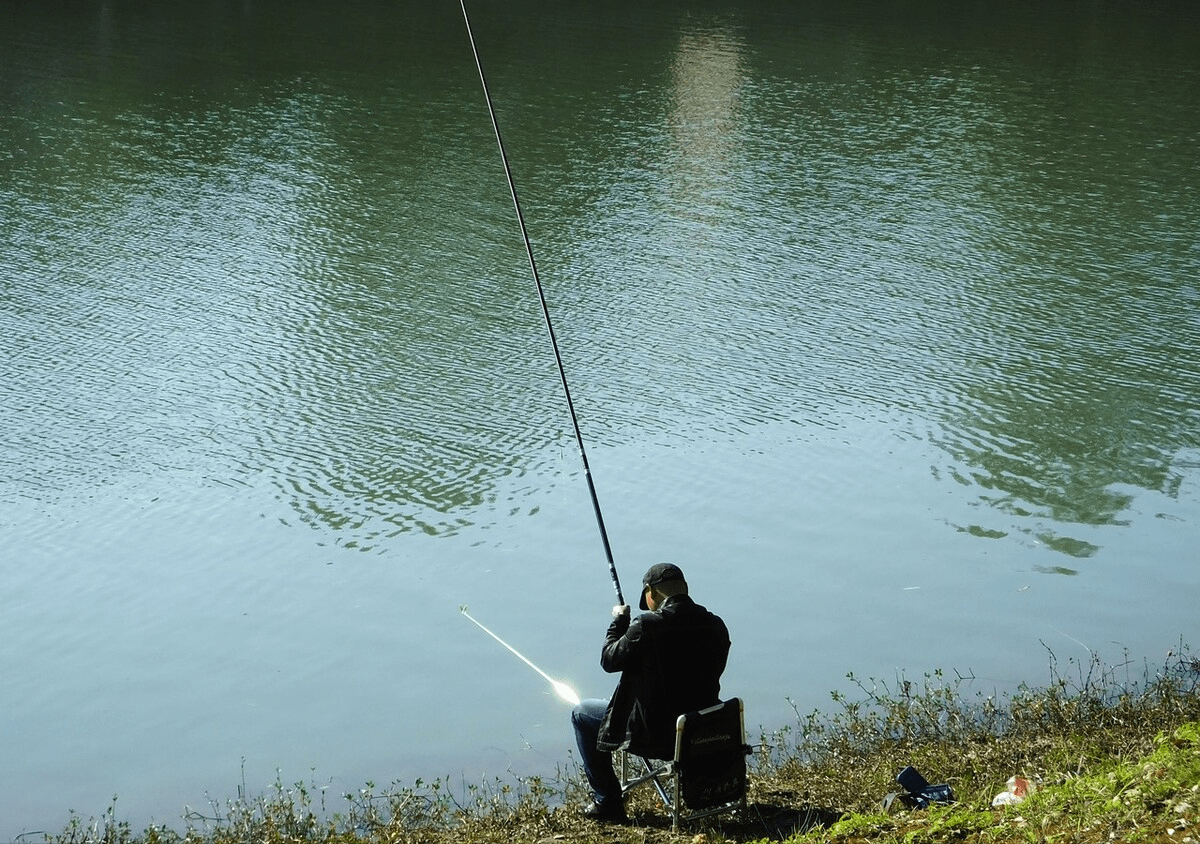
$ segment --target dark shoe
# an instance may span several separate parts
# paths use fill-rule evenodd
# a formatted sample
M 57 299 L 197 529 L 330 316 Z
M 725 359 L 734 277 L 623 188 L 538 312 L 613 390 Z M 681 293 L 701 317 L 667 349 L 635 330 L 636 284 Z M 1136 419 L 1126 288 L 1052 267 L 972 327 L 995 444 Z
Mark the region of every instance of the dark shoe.
M 607 805 L 593 802 L 581 811 L 585 818 L 599 822 L 623 824 L 628 821 L 623 804 L 615 802 Z

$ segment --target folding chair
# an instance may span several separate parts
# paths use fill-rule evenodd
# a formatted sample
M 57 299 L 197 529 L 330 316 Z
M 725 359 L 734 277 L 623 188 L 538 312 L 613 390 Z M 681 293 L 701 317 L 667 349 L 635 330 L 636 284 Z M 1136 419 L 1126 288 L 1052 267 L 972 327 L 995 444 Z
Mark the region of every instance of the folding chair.
M 656 760 L 624 752 L 621 757 L 620 774 L 623 796 L 636 786 L 651 781 L 672 818 L 672 830 L 677 832 L 680 822 L 745 808 L 748 788 L 746 757 L 751 751 L 744 738 L 744 710 L 741 698 L 733 698 L 712 707 L 679 716 L 676 723 L 674 759 Z M 639 760 L 643 773 L 630 772 L 630 756 Z

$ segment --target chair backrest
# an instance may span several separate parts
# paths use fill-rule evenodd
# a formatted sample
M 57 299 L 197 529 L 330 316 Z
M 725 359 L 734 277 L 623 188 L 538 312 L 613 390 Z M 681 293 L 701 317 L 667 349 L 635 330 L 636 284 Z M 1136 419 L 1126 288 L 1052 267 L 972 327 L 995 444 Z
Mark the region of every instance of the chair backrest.
M 743 703 L 739 697 L 707 709 L 682 715 L 677 719 L 675 761 L 678 769 L 680 793 L 685 803 L 692 809 L 700 809 L 741 799 L 747 791 L 746 748 L 744 737 Z

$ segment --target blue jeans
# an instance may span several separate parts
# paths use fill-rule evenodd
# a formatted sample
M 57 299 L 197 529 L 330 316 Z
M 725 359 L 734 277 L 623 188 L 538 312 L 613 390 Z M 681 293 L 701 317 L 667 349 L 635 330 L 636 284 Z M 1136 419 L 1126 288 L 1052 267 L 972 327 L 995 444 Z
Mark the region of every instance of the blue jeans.
M 572 709 L 572 723 L 584 773 L 592 789 L 596 803 L 605 808 L 623 803 L 620 783 L 615 773 L 611 752 L 599 750 L 596 746 L 601 723 L 608 706 L 608 701 L 599 699 L 585 699 Z

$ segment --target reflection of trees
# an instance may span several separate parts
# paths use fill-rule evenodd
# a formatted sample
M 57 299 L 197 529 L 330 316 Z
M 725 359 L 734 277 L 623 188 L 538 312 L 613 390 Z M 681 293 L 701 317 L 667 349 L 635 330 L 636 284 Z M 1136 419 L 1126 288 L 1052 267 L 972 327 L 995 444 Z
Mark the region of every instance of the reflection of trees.
M 977 489 L 981 523 L 962 528 L 987 537 L 1023 530 L 1062 552 L 1082 556 L 1096 551 L 1094 526 L 1122 524 L 1138 487 L 1174 495 L 1186 471 L 1179 454 L 1200 447 L 1194 400 L 1200 395 L 1200 344 L 1195 243 L 1194 97 L 1197 69 L 1168 15 L 1095 15 L 1029 8 L 983 33 L 958 33 L 970 16 L 924 17 L 916 7 L 892 20 L 773 22 L 792 29 L 777 37 L 755 31 L 743 109 L 757 129 L 745 135 L 744 156 L 763 178 L 757 206 L 783 209 L 773 240 L 800 242 L 787 264 L 808 263 L 805 281 L 834 304 L 796 298 L 808 319 L 827 319 L 831 328 L 811 346 L 835 377 L 890 408 L 917 406 L 937 427 L 932 438 L 950 455 L 948 475 Z M 1165 68 L 1158 65 L 1152 38 L 1131 46 L 1124 34 L 1147 36 L 1157 30 L 1167 51 Z M 757 64 L 789 68 L 775 80 Z M 1081 538 L 1057 535 L 1076 525 Z M 791 343 L 811 334 L 793 329 Z M 1033 39 L 1014 37 L 1026 27 Z
M 1121 525 L 1135 486 L 1174 495 L 1182 476 L 1174 462 L 1180 452 L 1200 446 L 1192 405 L 1200 390 L 1200 341 L 1193 318 L 1197 298 L 1186 282 L 1197 270 L 1169 219 L 1187 218 L 1189 176 L 1176 171 L 1181 158 L 1161 155 L 1162 169 L 1148 164 L 1144 151 L 1186 130 L 1181 103 L 1190 96 L 1182 85 L 1062 68 L 1047 70 L 1036 86 L 1000 76 L 972 96 L 985 98 L 972 111 L 989 114 L 989 122 L 955 150 L 958 201 L 951 226 L 973 255 L 958 262 L 953 300 L 960 315 L 952 331 L 966 368 L 953 387 L 964 405 L 945 414 L 947 429 L 938 440 L 955 460 L 972 468 L 959 471 L 986 491 L 981 499 L 1020 521 L 1044 519 L 1062 525 Z M 1040 528 L 1027 529 L 1051 547 L 1079 557 L 1094 553 L 1096 546 Z M 1059 102 L 1044 90 L 1071 90 L 1070 102 Z M 944 384 L 954 376 L 934 374 Z
M 763 148 L 791 156 L 800 176 L 774 176 L 768 186 L 795 208 L 817 207 L 800 230 L 816 254 L 862 256 L 836 284 L 878 282 L 860 302 L 844 296 L 845 324 L 863 326 L 862 352 L 891 347 L 908 356 L 902 365 L 864 359 L 875 397 L 901 407 L 927 393 L 921 410 L 937 427 L 933 438 L 950 456 L 949 476 L 978 489 L 982 524 L 963 528 L 988 537 L 1023 530 L 1062 552 L 1082 557 L 1095 551 L 1096 526 L 1123 524 L 1137 488 L 1174 495 L 1188 467 L 1179 456 L 1200 447 L 1195 404 L 1200 392 L 1200 341 L 1194 156 L 1195 36 L 1182 37 L 1168 13 L 1027 8 L 975 34 L 959 30 L 974 17 L 921 15 L 921 10 L 827 30 L 840 35 L 798 46 L 786 37 L 770 41 L 804 61 L 810 83 L 800 73 L 777 88 L 757 85 L 746 106 L 765 126 Z
M 514 225 L 502 214 L 504 185 L 490 165 L 494 149 L 467 136 L 448 141 L 449 129 L 431 139 L 425 130 L 439 118 L 453 126 L 470 125 L 465 102 L 424 103 L 420 92 L 397 90 L 386 101 L 395 121 L 372 123 L 366 104 L 351 95 L 320 98 L 320 112 L 307 120 L 320 126 L 322 154 L 314 159 L 292 204 L 294 218 L 288 240 L 297 251 L 296 281 L 300 306 L 289 356 L 274 379 L 285 389 L 276 423 L 261 436 L 263 452 L 279 461 L 278 485 L 304 519 L 331 525 L 364 548 L 383 536 L 416 529 L 433 535 L 458 530 L 493 505 L 504 478 L 529 471 L 562 429 L 552 370 L 537 363 L 543 340 L 516 244 L 497 240 Z
M 1034 301 L 1005 299 L 1006 323 L 989 331 L 988 348 L 978 347 L 973 368 L 956 384 L 962 406 L 949 405 L 937 441 L 960 466 L 952 471 L 958 480 L 982 488 L 980 499 L 1020 524 L 1045 520 L 1061 525 L 1120 525 L 1132 500 L 1131 486 L 1176 495 L 1184 471 L 1172 463 L 1180 452 L 1200 446 L 1200 435 L 1187 424 L 1192 412 L 1188 398 L 1198 388 L 1195 357 L 1174 340 L 1163 343 L 1146 334 L 1153 310 L 1162 308 L 1164 291 L 1145 291 L 1143 301 L 1127 295 L 1122 311 L 1095 310 L 1099 297 L 1086 296 L 1071 305 L 1063 296 L 1043 295 Z M 1097 549 L 1086 541 L 1059 536 L 1049 528 L 1026 529 L 1051 547 L 1081 557 Z
M 1007 36 L 983 47 L 917 21 L 841 21 L 778 35 L 749 4 L 733 26 L 656 6 L 633 28 L 612 27 L 608 7 L 591 5 L 526 30 L 499 6 L 475 18 L 560 338 L 589 441 L 609 442 L 653 431 L 742 435 L 759 419 L 833 424 L 850 403 L 874 404 L 869 414 L 908 413 L 926 389 L 936 394 L 917 411 L 935 419 L 953 478 L 978 489 L 983 536 L 1023 529 L 1067 553 L 1084 556 L 1096 546 L 1052 531 L 1121 524 L 1135 487 L 1176 492 L 1179 451 L 1196 447 L 1197 346 L 1194 172 L 1181 170 L 1191 139 L 1195 72 L 1173 79 L 1105 68 L 1086 38 L 1065 59 L 1044 48 L 1010 55 Z M 212 300 L 237 305 L 205 312 L 235 384 L 221 395 L 246 409 L 234 426 L 213 418 L 243 473 L 267 469 L 278 491 L 307 519 L 334 526 L 364 545 L 392 531 L 451 531 L 486 507 L 565 430 L 561 404 L 465 39 L 452 6 L 434 39 L 400 7 L 360 9 L 382 17 L 365 25 L 329 4 L 301 3 L 295 16 L 260 0 L 203 20 L 105 4 L 95 53 L 76 50 L 93 25 L 53 18 L 43 42 L 63 76 L 30 74 L 31 60 L 9 57 L 15 112 L 35 114 L 28 149 L 75 199 L 125 228 L 137 261 L 170 243 Z M 596 30 L 596 38 L 549 38 L 562 26 Z M 796 25 L 792 10 L 769 24 Z
M 165 465 L 191 467 L 219 485 L 267 484 L 306 521 L 333 528 L 360 548 L 400 531 L 451 532 L 496 502 L 501 486 L 517 486 L 565 428 L 552 367 L 524 272 L 503 182 L 454 9 L 443 14 L 453 38 L 434 38 L 400 7 L 377 10 L 379 41 L 360 38 L 370 25 L 324 3 L 291 5 L 248 2 L 215 15 L 211 6 L 129 7 L 105 3 L 99 12 L 46 7 L 21 25 L 20 51 L 0 51 L 8 90 L 31 125 L 14 182 L 3 184 L 36 205 L 39 218 L 12 230 L 16 251 L 38 241 L 46 291 L 21 291 L 68 301 L 62 278 L 89 291 L 76 297 L 121 303 L 73 318 L 114 349 L 102 360 L 80 360 L 79 382 L 117 386 L 83 398 L 125 421 L 123 429 L 91 433 L 55 422 L 53 431 L 88 439 L 74 470 L 109 477 L 146 451 Z M 447 53 L 460 60 L 463 86 L 445 69 Z M 316 55 L 337 71 L 304 73 Z M 65 358 L 88 344 L 63 336 Z

